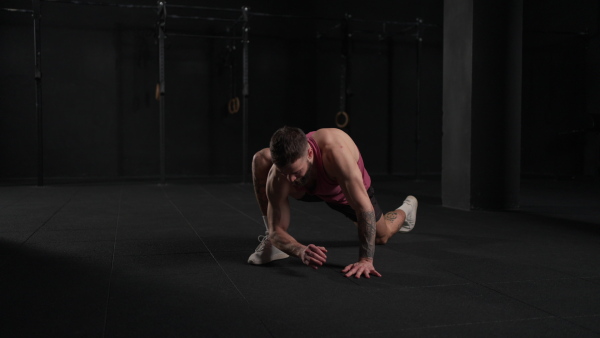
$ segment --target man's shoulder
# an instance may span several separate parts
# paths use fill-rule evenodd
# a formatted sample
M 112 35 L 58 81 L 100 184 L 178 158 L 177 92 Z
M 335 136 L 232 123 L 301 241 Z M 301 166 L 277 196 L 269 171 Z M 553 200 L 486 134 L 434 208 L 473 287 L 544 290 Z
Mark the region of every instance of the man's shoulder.
M 319 135 L 315 140 L 318 144 L 321 151 L 323 164 L 328 172 L 332 174 L 337 171 L 347 169 L 349 162 L 357 163 L 359 155 L 359 151 L 351 137 L 342 130 L 334 128 L 319 129 L 323 131 L 323 134 Z
M 330 146 L 335 144 L 339 144 L 342 140 L 346 139 L 350 139 L 349 135 L 342 130 L 335 128 L 324 128 L 314 131 L 311 135 L 317 143 L 322 150 Z
M 343 130 L 336 128 L 320 128 L 322 129 L 318 129 L 313 132 L 312 131 L 312 135 L 321 136 L 332 136 L 347 135 Z

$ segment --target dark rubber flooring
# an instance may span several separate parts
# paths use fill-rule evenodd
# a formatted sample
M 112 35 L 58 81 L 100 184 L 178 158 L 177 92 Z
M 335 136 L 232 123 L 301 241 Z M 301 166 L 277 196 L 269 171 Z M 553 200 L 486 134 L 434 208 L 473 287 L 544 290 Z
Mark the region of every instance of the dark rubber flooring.
M 522 210 L 512 212 L 460 211 L 441 207 L 439 181 L 419 182 L 385 178 L 375 180 L 376 196 L 385 211 L 398 207 L 408 193 L 419 197 L 418 223 L 412 233 L 395 235 L 387 245 L 376 248 L 375 266 L 384 277 L 367 279 L 345 278 L 340 271 L 344 265 L 355 262 L 358 253 L 356 227 L 324 204 L 292 202 L 291 234 L 300 241 L 328 247 L 328 264 L 315 272 L 294 258 L 254 267 L 245 262 L 258 243 L 257 236 L 265 233 L 250 185 L 231 183 L 172 183 L 162 186 L 151 183 L 136 183 L 0 187 L 0 337 L 458 337 L 600 337 L 600 191 L 598 183 L 525 180 L 522 185 Z

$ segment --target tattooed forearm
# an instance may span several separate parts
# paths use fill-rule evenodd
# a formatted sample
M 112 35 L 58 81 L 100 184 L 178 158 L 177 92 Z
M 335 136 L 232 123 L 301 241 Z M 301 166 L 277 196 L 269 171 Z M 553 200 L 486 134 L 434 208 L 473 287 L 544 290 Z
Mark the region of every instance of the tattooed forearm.
M 373 259 L 375 247 L 376 227 L 375 215 L 374 211 L 370 211 L 366 212 L 357 212 L 358 219 L 358 223 L 359 239 L 361 244 L 359 252 L 359 258 L 368 258 Z

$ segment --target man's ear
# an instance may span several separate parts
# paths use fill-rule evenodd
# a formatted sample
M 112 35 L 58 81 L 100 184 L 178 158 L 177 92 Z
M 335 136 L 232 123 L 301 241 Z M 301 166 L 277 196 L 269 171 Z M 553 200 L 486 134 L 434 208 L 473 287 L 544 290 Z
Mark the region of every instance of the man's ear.
M 309 144 L 307 154 L 309 160 L 312 160 L 314 155 L 314 153 L 312 148 Z

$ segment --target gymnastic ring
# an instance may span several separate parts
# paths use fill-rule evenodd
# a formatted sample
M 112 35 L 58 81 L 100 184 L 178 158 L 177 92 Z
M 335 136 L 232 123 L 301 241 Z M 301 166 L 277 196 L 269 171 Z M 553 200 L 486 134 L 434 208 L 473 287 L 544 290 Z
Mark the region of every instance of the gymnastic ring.
M 160 101 L 160 84 L 158 83 L 156 84 L 155 93 L 155 99 L 158 101 Z
M 341 112 L 341 111 L 336 114 L 335 121 L 338 128 L 344 128 L 348 125 L 349 121 L 349 115 L 345 112 Z M 344 122 L 340 124 L 339 117 L 342 116 L 344 117 Z
M 231 99 L 228 104 L 228 110 L 230 114 L 234 114 L 238 112 L 240 108 L 240 101 L 238 97 L 234 97 L 236 98 Z

